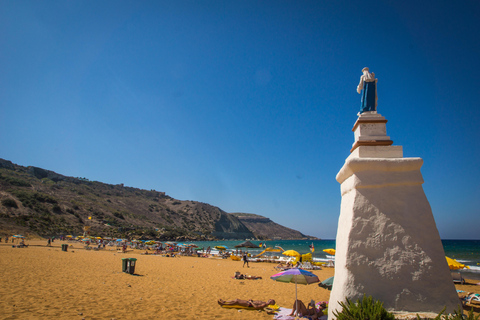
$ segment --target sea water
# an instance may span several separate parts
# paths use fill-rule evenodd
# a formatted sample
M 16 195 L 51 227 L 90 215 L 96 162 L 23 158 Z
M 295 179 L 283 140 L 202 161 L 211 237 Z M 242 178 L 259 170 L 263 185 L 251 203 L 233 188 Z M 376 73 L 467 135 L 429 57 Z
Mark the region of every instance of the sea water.
M 335 240 L 274 240 L 270 241 L 250 241 L 260 247 L 256 248 L 239 248 L 239 250 L 247 251 L 252 255 L 260 254 L 266 246 L 271 248 L 280 247 L 284 250 L 295 250 L 301 254 L 310 253 L 311 251 L 310 247 L 314 247 L 312 255 L 314 261 L 326 261 L 335 259 L 323 251 L 325 249 L 335 249 Z M 471 279 L 476 279 L 480 280 L 480 240 L 441 240 L 444 248 L 445 255 L 463 264 L 467 265 L 471 269 L 464 269 L 460 270 L 465 277 Z M 223 241 L 205 241 L 193 242 L 200 247 L 206 249 L 210 246 L 213 253 L 219 252 L 213 247 L 218 246 L 226 246 L 231 251 L 236 251 L 235 245 L 245 242 L 242 240 L 227 240 Z M 279 255 L 280 254 L 271 252 L 267 254 Z M 262 242 L 262 247 L 259 246 Z

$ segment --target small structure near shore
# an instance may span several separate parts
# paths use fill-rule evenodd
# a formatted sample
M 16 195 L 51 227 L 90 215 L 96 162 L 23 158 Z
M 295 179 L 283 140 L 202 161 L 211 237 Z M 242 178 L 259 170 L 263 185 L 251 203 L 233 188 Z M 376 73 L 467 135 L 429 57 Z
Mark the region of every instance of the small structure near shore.
M 241 247 L 250 248 L 258 248 L 259 246 L 254 244 L 248 240 L 240 244 L 236 245 L 235 244 L 235 248 L 243 248 Z
M 422 188 L 423 178 L 420 169 L 423 163 L 422 158 L 403 158 L 403 146 L 393 146 L 390 138 L 386 134 L 386 119 L 377 113 L 376 109 L 369 111 L 361 110 L 353 128 L 355 139 L 350 155 L 336 177 L 341 186 L 342 201 L 337 233 L 336 246 L 335 277 L 329 305 L 329 319 L 335 319 L 334 310 L 341 311 L 340 303 L 347 298 L 352 301 L 359 299 L 365 294 L 383 302 L 388 311 L 401 314 L 406 312 L 419 313 L 431 312 L 438 314 L 445 306 L 448 313 L 459 309 L 460 302 L 451 277 L 440 238 L 429 203 Z M 376 85 L 375 95 L 370 99 L 376 103 Z

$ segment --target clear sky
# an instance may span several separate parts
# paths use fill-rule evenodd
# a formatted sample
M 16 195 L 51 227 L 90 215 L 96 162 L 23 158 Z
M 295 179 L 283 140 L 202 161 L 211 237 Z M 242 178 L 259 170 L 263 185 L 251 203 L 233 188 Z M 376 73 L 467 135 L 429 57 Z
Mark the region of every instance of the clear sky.
M 306 234 L 328 239 L 335 239 L 341 199 L 340 186 L 335 179 L 354 141 L 352 129 L 361 102 L 356 90 L 362 67 L 369 67 L 378 77 L 378 112 L 388 119 L 387 132 L 396 145 L 402 145 L 405 157 L 423 157 L 424 190 L 430 202 L 441 237 L 445 239 L 479 239 L 480 187 L 480 96 L 480 1 L 278 1 L 116 1 L 7 1 L 0 1 L 0 157 L 24 166 L 36 166 L 70 176 L 164 192 L 176 199 L 206 202 L 229 212 L 257 213 Z

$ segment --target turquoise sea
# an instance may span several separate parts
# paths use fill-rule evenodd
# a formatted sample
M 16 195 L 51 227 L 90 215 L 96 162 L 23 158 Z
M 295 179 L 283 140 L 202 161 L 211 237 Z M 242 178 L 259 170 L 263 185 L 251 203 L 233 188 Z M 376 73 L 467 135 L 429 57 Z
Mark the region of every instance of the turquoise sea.
M 470 267 L 470 269 L 465 269 L 461 270 L 462 274 L 467 278 L 480 280 L 480 240 L 442 240 L 443 247 L 446 255 Z M 335 240 L 315 240 L 311 241 L 303 240 L 276 240 L 272 241 L 250 241 L 255 244 L 265 243 L 267 247 L 281 246 L 286 251 L 291 249 L 303 254 L 310 252 L 309 246 L 313 244 L 314 248 L 313 259 L 320 261 L 326 261 L 330 259 L 323 250 L 331 248 L 335 249 Z M 204 247 L 205 249 L 209 246 L 214 250 L 215 246 L 222 245 L 234 250 L 236 246 L 244 241 L 238 240 L 233 241 L 193 242 L 200 247 Z M 254 248 L 246 250 L 254 255 L 261 252 L 264 248 Z

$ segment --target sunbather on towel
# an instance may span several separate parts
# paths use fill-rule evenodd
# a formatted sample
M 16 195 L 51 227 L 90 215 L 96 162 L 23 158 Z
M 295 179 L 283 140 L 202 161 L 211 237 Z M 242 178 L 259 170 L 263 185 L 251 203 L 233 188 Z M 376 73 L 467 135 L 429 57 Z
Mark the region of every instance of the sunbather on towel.
M 241 274 L 241 273 L 237 271 L 235 274 L 234 278 L 237 279 L 252 279 L 250 280 L 263 279 L 260 277 L 247 275 Z
M 218 304 L 222 306 L 235 306 L 248 307 L 252 307 L 256 309 L 262 309 L 268 306 L 269 305 L 275 305 L 275 300 L 271 299 L 266 302 L 261 301 L 247 300 L 235 299 L 237 300 L 226 301 L 219 299 Z
M 290 316 L 294 316 L 296 312 L 297 317 L 298 316 L 308 316 L 312 318 L 313 319 L 317 319 L 324 314 L 321 312 L 317 312 L 317 310 L 315 306 L 315 301 L 311 300 L 311 301 L 308 306 L 308 309 L 305 305 L 301 300 L 296 300 L 298 301 L 294 302 L 292 313 L 291 312 Z M 322 309 L 324 309 L 323 304 L 321 308 Z

